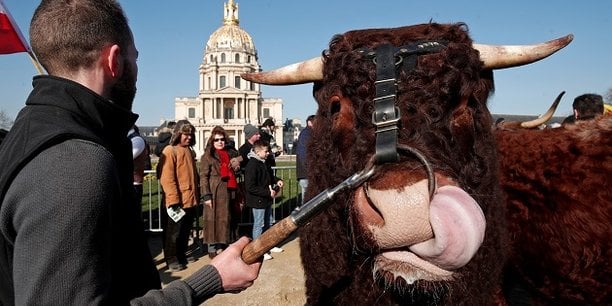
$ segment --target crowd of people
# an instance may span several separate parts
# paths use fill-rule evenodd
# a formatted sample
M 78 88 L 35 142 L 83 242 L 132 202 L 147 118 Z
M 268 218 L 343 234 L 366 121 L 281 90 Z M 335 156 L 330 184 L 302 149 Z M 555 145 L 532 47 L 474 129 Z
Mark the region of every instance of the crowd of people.
M 159 154 L 157 172 L 163 192 L 163 200 L 167 213 L 162 221 L 164 233 L 164 255 L 169 271 L 180 271 L 186 269 L 187 263 L 197 258 L 187 255 L 187 243 L 193 219 L 198 217 L 198 210 L 203 216 L 203 232 L 202 239 L 206 246 L 206 254 L 212 259 L 223 252 L 230 244 L 238 239 L 238 224 L 241 219 L 244 207 L 250 208 L 253 218 L 253 225 L 250 238 L 255 239 L 275 223 L 272 207 L 273 201 L 284 186 L 284 181 L 275 175 L 276 158 L 282 151 L 275 141 L 275 122 L 271 119 L 266 119 L 259 127 L 249 124 L 244 126 L 245 143 L 236 149 L 227 132 L 223 127 L 217 126 L 212 129 L 205 146 L 204 153 L 199 159 L 199 172 L 196 168 L 196 157 L 192 148 L 195 143 L 195 127 L 185 120 L 168 123 L 174 127 L 170 132 L 166 126 L 160 130 L 155 151 Z M 299 165 L 298 178 L 302 187 L 302 199 L 307 186 L 305 173 L 306 161 L 306 146 L 315 116 L 308 116 L 306 128 L 300 133 L 297 146 L 300 152 L 297 157 Z M 275 247 L 263 256 L 263 260 L 273 259 L 271 253 L 283 253 L 283 248 Z

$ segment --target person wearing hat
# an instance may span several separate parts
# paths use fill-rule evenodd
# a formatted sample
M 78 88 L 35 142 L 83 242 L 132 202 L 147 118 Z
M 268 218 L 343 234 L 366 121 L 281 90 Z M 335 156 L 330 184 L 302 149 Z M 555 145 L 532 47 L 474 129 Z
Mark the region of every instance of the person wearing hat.
M 186 120 L 180 120 L 176 125 L 169 145 L 164 148 L 159 162 L 161 165 L 160 181 L 164 194 L 164 200 L 169 216 L 164 230 L 165 234 L 164 255 L 169 271 L 174 272 L 184 270 L 189 259 L 186 254 L 191 226 L 195 219 L 196 209 L 200 199 L 199 188 L 199 178 L 195 158 L 195 154 L 192 148 L 195 142 L 195 127 Z
M 241 157 L 240 166 L 241 169 L 245 169 L 248 161 L 248 156 L 249 152 L 251 152 L 253 145 L 256 141 L 260 139 L 260 133 L 259 129 L 251 124 L 246 124 L 243 130 L 245 135 L 246 142 L 239 148 L 239 152 Z

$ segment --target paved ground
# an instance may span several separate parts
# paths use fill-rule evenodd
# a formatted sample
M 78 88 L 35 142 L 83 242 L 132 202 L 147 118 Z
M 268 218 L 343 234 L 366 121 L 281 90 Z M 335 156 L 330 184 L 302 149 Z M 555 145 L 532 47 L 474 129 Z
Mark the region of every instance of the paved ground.
M 305 305 L 304 274 L 299 255 L 299 238 L 291 237 L 281 246 L 285 251 L 281 253 L 273 253 L 274 259 L 265 261 L 262 266 L 259 277 L 255 282 L 253 286 L 238 294 L 220 294 L 207 301 L 203 305 L 244 305 L 248 306 L 259 305 L 273 306 L 277 305 L 290 306 Z M 163 262 L 163 255 L 161 251 L 161 243 L 159 237 L 151 237 L 151 247 L 163 285 L 165 285 L 174 280 L 186 277 L 209 262 L 208 256 L 201 257 L 195 262 L 189 264 L 187 269 L 179 272 L 169 272 Z

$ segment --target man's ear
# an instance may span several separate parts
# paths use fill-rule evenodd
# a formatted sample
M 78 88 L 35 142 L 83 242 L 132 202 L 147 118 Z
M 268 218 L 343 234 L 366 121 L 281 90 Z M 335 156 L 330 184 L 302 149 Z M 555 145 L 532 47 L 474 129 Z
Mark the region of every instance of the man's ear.
M 123 58 L 120 51 L 122 51 L 118 45 L 114 44 L 104 49 L 105 70 L 107 70 L 109 75 L 113 78 L 117 78 L 121 76 L 123 72 Z

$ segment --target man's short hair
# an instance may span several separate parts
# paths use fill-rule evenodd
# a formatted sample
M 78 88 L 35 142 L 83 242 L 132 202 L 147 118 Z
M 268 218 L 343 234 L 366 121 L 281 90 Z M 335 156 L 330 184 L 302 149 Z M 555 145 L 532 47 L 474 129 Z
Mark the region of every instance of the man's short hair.
M 124 55 L 133 39 L 126 17 L 119 3 L 114 0 L 42 0 L 32 17 L 29 34 L 32 48 L 38 59 L 49 74 L 66 74 L 77 71 L 78 69 L 91 67 L 98 58 L 103 48 L 115 44 L 121 46 L 121 53 Z
M 604 107 L 603 104 L 603 97 L 598 94 L 584 94 L 575 98 L 572 105 L 574 110 L 578 112 L 576 120 L 585 120 L 594 118 L 595 116 L 603 114 Z

